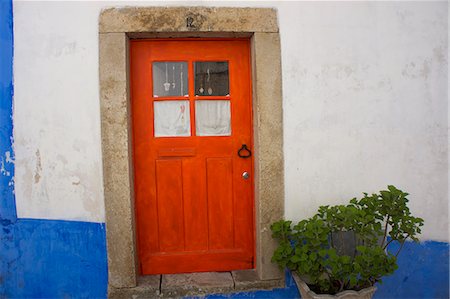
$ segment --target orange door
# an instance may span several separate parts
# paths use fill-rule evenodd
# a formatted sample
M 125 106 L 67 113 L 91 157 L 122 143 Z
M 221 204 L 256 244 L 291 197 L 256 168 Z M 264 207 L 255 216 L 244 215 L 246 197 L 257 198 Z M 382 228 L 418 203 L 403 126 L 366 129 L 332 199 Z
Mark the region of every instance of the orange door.
M 252 118 L 249 40 L 185 40 L 149 40 L 131 41 L 130 51 L 135 187 L 138 243 L 141 274 L 155 274 L 246 269 L 254 267 L 253 193 Z

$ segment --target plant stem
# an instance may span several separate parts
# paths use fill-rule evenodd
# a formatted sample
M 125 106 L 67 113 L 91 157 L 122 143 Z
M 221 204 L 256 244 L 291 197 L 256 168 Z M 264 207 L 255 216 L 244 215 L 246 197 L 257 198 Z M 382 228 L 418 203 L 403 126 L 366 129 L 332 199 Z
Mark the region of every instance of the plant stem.
M 321 267 L 322 271 L 320 272 L 324 272 L 328 277 L 328 279 L 331 283 L 332 278 L 331 280 L 331 276 L 328 269 L 326 268 Z
M 383 248 L 384 251 L 388 246 L 390 243 L 394 241 L 394 239 L 392 239 L 388 242 L 387 243 Z
M 338 292 L 339 292 L 343 291 L 344 287 L 344 281 L 340 280 L 337 281 L 340 283 L 340 287 Z
M 395 255 L 396 258 L 400 252 L 401 251 L 403 247 L 405 242 L 407 241 L 405 240 L 409 237 L 409 233 L 404 239 L 402 243 L 401 244 L 400 248 L 399 249 Z
M 386 220 L 383 239 L 381 246 L 382 247 L 383 247 L 386 240 L 387 234 L 388 226 L 390 215 L 388 215 Z

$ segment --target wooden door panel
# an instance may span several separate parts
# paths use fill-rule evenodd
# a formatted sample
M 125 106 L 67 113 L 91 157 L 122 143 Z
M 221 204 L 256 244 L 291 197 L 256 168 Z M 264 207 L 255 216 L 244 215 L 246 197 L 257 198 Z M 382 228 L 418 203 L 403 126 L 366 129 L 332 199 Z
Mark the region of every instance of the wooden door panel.
M 233 204 L 233 193 L 232 170 L 232 162 L 231 158 L 206 158 L 207 180 L 207 187 L 208 191 L 207 195 L 208 201 L 209 223 L 208 222 L 209 232 L 209 249 L 229 249 L 234 248 Z
M 183 160 L 183 192 L 185 207 L 184 205 L 185 227 L 185 240 L 186 244 L 185 248 L 187 251 L 206 250 L 208 249 L 208 219 L 206 189 L 198 186 L 206 186 L 206 177 L 203 175 L 193 175 L 191 174 L 205 169 L 205 164 L 203 159 L 195 158 Z
M 136 219 L 140 229 L 137 230 L 138 240 L 138 246 L 141 253 L 147 255 L 159 251 L 158 213 L 156 191 L 156 181 L 155 176 L 148 175 L 144 176 L 135 177 L 135 186 L 134 190 L 135 198 L 140 200 L 135 202 L 138 207 L 136 210 Z M 135 173 L 155 173 L 155 167 L 156 165 L 153 160 L 153 163 L 147 163 L 135 164 Z M 143 167 L 143 165 L 148 165 L 148 167 Z
M 159 250 L 163 252 L 180 251 L 184 251 L 184 223 L 182 181 L 182 161 L 177 159 L 178 160 L 156 160 L 156 178 L 157 184 L 156 188 L 157 196 L 157 207 L 159 235 Z
M 238 181 L 242 183 L 238 184 L 234 184 L 233 196 L 234 200 L 234 214 L 235 248 L 247 248 L 248 250 L 252 250 L 254 242 L 254 232 L 249 230 L 243 230 L 238 228 L 252 226 L 253 216 L 253 178 L 252 180 L 253 173 L 252 169 L 241 159 L 234 159 L 234 169 L 237 169 L 233 174 L 233 181 Z M 252 176 L 247 180 L 243 180 L 242 175 L 246 171 Z M 247 240 L 253 240 L 250 242 Z
M 245 143 L 252 150 L 252 116 L 249 41 L 245 40 L 147 40 L 131 41 L 130 50 L 131 94 L 135 182 L 135 197 L 138 250 L 141 274 L 157 274 L 208 271 L 224 271 L 254 268 L 254 214 L 253 191 L 253 158 L 243 159 L 237 156 L 238 149 Z M 189 101 L 190 137 L 155 137 L 154 118 L 154 104 L 159 101 Z M 197 136 L 195 118 L 197 100 L 218 101 L 229 101 L 231 116 L 231 136 Z M 228 66 L 229 80 L 229 96 L 196 96 L 194 82 L 194 63 L 199 62 L 226 62 Z M 153 95 L 152 62 L 158 63 L 160 77 L 164 63 L 183 62 L 187 65 L 189 95 L 165 97 Z M 243 171 L 249 172 L 251 176 L 247 181 L 242 178 Z M 168 74 L 157 82 L 171 80 Z M 158 84 L 158 93 L 162 90 Z M 202 64 L 207 66 L 216 64 Z

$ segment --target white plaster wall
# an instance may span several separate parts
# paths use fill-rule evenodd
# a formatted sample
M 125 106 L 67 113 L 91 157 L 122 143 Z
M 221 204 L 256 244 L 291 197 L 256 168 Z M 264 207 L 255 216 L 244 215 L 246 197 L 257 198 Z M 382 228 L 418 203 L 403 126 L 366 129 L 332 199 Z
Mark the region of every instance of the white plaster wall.
M 447 145 L 448 156 L 447 165 L 449 165 L 449 167 L 448 172 L 450 172 L 450 107 L 449 100 L 450 90 L 450 86 L 447 80 L 447 105 L 448 112 L 447 125 L 448 123 L 447 130 L 447 135 L 448 147 Z M 447 202 L 448 208 L 447 219 L 450 215 L 450 175 L 449 173 L 447 173 L 448 183 L 447 187 L 449 201 Z M 448 46 L 448 42 L 450 39 L 450 26 L 448 19 L 450 15 L 450 5 L 447 5 L 447 13 L 448 11 L 447 18 L 447 48 Z M 447 49 L 447 79 L 448 81 L 448 71 L 449 67 L 448 66 L 448 62 L 450 58 L 450 50 L 448 47 Z M 450 230 L 448 233 L 448 239 L 446 240 L 450 240 Z
M 205 2 L 16 2 L 14 6 L 15 62 L 15 106 L 16 198 L 19 217 L 95 221 L 104 221 L 104 211 L 102 179 L 98 75 L 98 46 L 97 21 L 101 8 L 116 5 L 170 5 L 265 6 L 278 7 L 282 48 L 286 200 L 286 217 L 297 220 L 310 215 L 322 204 L 341 203 L 364 192 L 374 192 L 393 184 L 410 193 L 412 213 L 425 218 L 423 239 L 448 240 L 448 166 L 447 29 L 447 3 L 390 2 L 372 3 L 356 2 Z
M 423 238 L 448 240 L 448 206 L 447 103 L 447 3 L 387 3 L 309 3 L 285 4 L 280 10 L 283 56 L 286 188 L 286 217 L 297 219 L 310 215 L 322 204 L 333 202 L 345 202 L 352 197 L 361 196 L 361 192 L 375 192 L 391 184 L 410 193 L 412 213 L 425 219 Z M 295 28 L 295 35 L 282 30 L 286 28 Z
M 104 222 L 104 216 L 99 115 L 98 64 L 98 39 L 96 34 L 98 10 L 94 7 L 80 3 L 45 2 L 14 2 L 14 34 L 15 38 L 14 59 L 14 129 L 16 160 L 15 186 L 17 211 L 18 217 L 50 219 L 82 220 L 100 222 Z

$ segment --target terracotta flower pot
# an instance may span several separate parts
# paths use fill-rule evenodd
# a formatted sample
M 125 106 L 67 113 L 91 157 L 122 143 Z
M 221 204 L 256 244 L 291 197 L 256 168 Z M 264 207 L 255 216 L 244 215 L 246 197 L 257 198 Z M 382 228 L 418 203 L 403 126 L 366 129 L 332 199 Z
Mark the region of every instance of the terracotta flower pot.
M 294 279 L 300 292 L 302 299 L 371 299 L 375 292 L 377 288 L 373 286 L 359 290 L 361 291 L 348 290 L 341 292 L 335 295 L 325 294 L 317 294 L 311 290 L 308 286 L 296 273 L 292 273 Z

